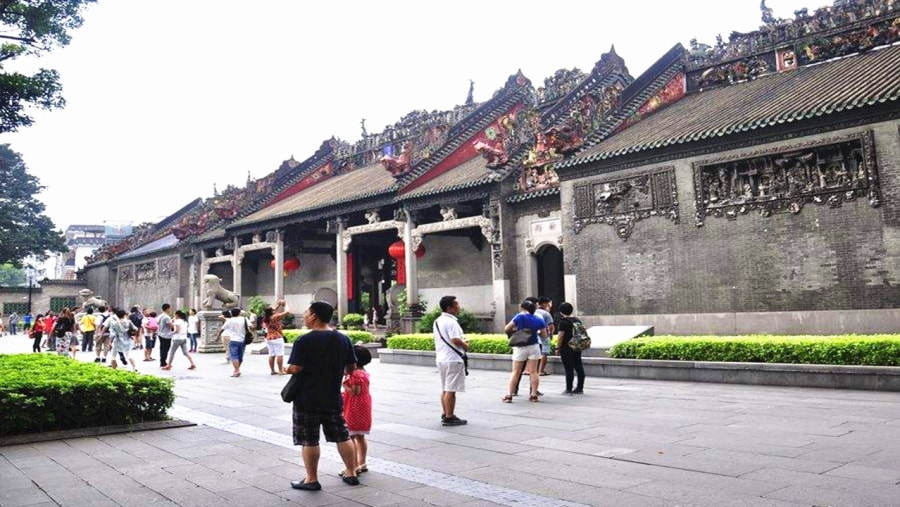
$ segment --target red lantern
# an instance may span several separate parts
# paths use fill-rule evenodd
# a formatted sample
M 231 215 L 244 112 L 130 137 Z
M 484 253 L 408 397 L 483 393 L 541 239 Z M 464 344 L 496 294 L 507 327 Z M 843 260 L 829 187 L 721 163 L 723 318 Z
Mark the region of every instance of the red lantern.
M 397 261 L 397 284 L 405 284 L 406 280 L 405 251 L 405 245 L 403 241 L 397 241 L 390 245 L 388 251 L 389 255 Z M 417 259 L 422 258 L 425 254 L 425 250 L 424 245 L 420 245 L 415 254 Z
M 292 256 L 285 259 L 283 263 L 284 275 L 285 277 L 291 272 L 299 269 L 301 266 L 300 260 L 295 256 Z M 275 258 L 270 263 L 271 268 L 275 270 L 276 264 Z

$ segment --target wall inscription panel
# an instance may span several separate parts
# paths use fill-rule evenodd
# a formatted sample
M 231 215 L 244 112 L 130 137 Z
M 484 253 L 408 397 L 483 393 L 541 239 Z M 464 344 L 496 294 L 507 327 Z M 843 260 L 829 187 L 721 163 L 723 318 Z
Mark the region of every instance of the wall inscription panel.
M 734 219 L 756 209 L 763 218 L 781 212 L 800 213 L 804 204 L 811 203 L 837 208 L 845 202 L 866 196 L 872 207 L 878 207 L 881 202 L 872 131 L 803 144 L 720 159 L 707 160 L 694 163 L 694 178 L 696 201 L 696 226 L 702 226 L 707 216 L 722 217 Z
M 589 224 L 598 223 L 612 225 L 620 238 L 627 240 L 632 233 L 636 222 L 652 216 L 662 216 L 668 218 L 677 224 L 679 219 L 676 182 L 674 167 L 665 167 L 625 177 L 592 181 L 576 185 L 574 191 L 575 216 L 574 227 L 576 235 Z

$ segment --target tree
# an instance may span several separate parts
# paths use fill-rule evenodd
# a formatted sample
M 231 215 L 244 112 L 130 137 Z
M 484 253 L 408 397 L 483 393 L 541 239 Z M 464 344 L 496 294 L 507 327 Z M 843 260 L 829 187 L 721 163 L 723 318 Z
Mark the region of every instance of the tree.
M 83 22 L 81 14 L 86 5 L 96 0 L 0 0 L 0 133 L 16 131 L 20 127 L 32 125 L 32 119 L 26 112 L 26 107 L 30 106 L 48 110 L 64 107 L 65 101 L 61 95 L 62 88 L 59 82 L 59 75 L 55 70 L 41 69 L 31 75 L 6 71 L 5 66 L 7 62 L 23 55 L 39 56 L 55 48 L 67 45 L 71 39 L 69 31 L 80 27 Z
M 21 267 L 21 261 L 30 255 L 42 260 L 47 257 L 47 252 L 64 252 L 68 251 L 63 235 L 55 227 L 51 219 L 43 214 L 46 206 L 34 197 L 44 188 L 36 177 L 28 173 L 20 154 L 10 149 L 9 144 L 2 144 L 0 148 L 0 264 L 9 263 L 16 267 Z
M 2 264 L 0 267 L 0 287 L 14 287 L 24 285 L 27 281 L 27 277 L 25 272 L 23 269 L 15 267 L 10 264 Z

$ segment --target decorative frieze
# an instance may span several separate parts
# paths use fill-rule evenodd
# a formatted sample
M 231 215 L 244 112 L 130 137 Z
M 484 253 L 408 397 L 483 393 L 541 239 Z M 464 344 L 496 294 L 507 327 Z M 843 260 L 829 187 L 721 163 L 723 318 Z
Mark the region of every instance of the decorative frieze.
M 166 257 L 168 258 L 159 259 L 157 269 L 159 279 L 160 278 L 170 279 L 177 277 L 177 258 L 173 257 Z
M 156 278 L 156 262 L 154 261 L 140 263 L 135 265 L 135 280 L 139 283 L 144 283 L 152 281 Z
M 781 212 L 799 213 L 807 202 L 836 208 L 859 197 L 867 197 L 872 207 L 881 205 L 872 131 L 860 133 L 791 146 L 718 159 L 706 160 L 694 163 L 694 178 L 696 202 L 696 226 L 702 226 L 707 216 L 723 217 L 733 219 L 756 209 L 763 218 Z
M 120 282 L 124 283 L 128 283 L 134 281 L 134 265 L 126 265 L 128 266 L 123 266 L 119 268 L 119 278 Z
M 622 178 L 598 180 L 575 185 L 575 209 L 574 232 L 578 235 L 588 224 L 597 223 L 612 225 L 620 238 L 627 240 L 632 233 L 636 222 L 654 216 L 662 216 L 668 218 L 677 224 L 679 219 L 676 181 L 674 167 L 665 167 Z

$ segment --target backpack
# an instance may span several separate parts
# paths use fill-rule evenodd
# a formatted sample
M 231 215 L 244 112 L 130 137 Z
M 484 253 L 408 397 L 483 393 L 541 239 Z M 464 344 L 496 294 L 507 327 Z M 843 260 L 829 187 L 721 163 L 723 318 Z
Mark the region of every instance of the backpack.
M 583 325 L 579 320 L 573 319 L 568 319 L 572 324 L 572 335 L 568 342 L 568 346 L 574 351 L 579 352 L 588 349 L 591 345 L 591 339 L 587 333 Z

